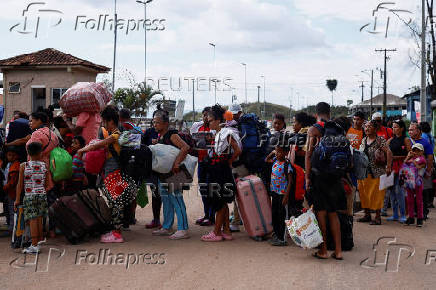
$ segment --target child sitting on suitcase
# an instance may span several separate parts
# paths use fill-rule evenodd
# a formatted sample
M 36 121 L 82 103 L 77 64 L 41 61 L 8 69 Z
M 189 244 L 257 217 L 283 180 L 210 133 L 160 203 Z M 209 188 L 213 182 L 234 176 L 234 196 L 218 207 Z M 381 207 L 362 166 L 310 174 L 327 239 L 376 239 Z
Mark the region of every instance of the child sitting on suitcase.
M 45 186 L 47 185 L 48 177 L 48 172 L 45 163 L 41 160 L 42 144 L 37 142 L 32 142 L 27 147 L 27 152 L 31 160 L 21 164 L 16 194 L 16 200 L 14 204 L 16 212 L 18 206 L 20 205 L 21 195 L 23 191 L 25 195 L 23 200 L 24 214 L 24 219 L 30 226 L 31 238 L 32 242 L 30 246 L 22 251 L 23 253 L 32 254 L 37 254 L 40 250 L 40 245 L 43 241 L 43 217 L 46 217 L 48 212 L 48 206 Z
M 285 233 L 286 227 L 285 223 L 286 213 L 286 209 L 291 188 L 292 178 L 292 168 L 287 161 L 286 157 L 289 152 L 289 146 L 286 144 L 278 144 L 281 143 L 287 143 L 278 141 L 275 150 L 268 155 L 265 162 L 273 163 L 272 168 L 270 189 L 272 196 L 272 219 L 274 234 L 270 242 L 274 246 L 286 246 L 287 244 L 285 237 Z M 284 138 L 278 138 L 281 140 Z

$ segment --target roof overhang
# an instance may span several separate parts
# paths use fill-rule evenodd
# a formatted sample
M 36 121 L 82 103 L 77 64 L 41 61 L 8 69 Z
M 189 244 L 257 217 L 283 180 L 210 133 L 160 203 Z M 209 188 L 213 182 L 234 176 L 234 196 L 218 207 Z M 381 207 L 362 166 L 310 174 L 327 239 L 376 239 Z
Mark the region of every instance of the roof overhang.
M 6 65 L 0 66 L 0 73 L 4 73 L 5 71 L 16 70 L 51 70 L 58 69 L 63 70 L 61 69 L 69 70 L 73 69 L 74 70 L 82 70 L 90 72 L 99 73 L 106 73 L 110 71 L 111 70 L 110 68 L 104 69 L 103 68 L 99 69 L 87 66 L 86 66 L 74 64 L 72 65 L 31 65 L 19 66 L 9 65 L 11 66 Z

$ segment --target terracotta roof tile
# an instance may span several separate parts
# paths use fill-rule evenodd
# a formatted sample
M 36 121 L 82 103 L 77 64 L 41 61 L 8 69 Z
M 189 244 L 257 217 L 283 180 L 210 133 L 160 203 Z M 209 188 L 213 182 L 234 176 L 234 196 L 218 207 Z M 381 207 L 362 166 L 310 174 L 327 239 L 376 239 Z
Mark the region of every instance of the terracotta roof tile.
M 89 61 L 78 58 L 69 54 L 64 53 L 52 48 L 49 48 L 32 53 L 20 55 L 6 59 L 0 60 L 0 67 L 5 66 L 35 66 L 58 65 L 79 65 L 94 69 L 100 72 L 106 72 L 110 70 L 110 68 L 100 65 L 95 64 Z

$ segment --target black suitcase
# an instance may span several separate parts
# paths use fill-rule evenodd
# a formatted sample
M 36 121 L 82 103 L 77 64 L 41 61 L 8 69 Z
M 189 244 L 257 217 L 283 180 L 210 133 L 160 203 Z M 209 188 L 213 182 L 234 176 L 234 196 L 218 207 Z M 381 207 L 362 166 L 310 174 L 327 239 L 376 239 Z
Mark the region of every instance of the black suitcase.
M 344 213 L 339 212 L 337 213 L 340 224 L 341 234 L 341 245 L 342 251 L 351 251 L 354 246 L 353 233 L 353 216 L 350 216 Z M 333 251 L 335 250 L 335 247 L 333 238 L 331 233 L 330 230 L 328 222 L 327 223 L 327 246 L 328 250 Z
M 87 207 L 78 196 L 74 195 L 75 196 L 68 196 L 62 197 L 56 200 L 49 209 L 50 218 L 54 218 L 56 226 L 65 236 L 70 243 L 76 244 L 83 240 L 84 237 L 89 234 L 93 234 L 99 228 L 100 224 Z
M 112 212 L 100 192 L 94 189 L 87 189 L 81 191 L 78 195 L 86 206 L 88 207 L 91 212 L 101 225 L 97 230 L 103 233 L 111 229 Z

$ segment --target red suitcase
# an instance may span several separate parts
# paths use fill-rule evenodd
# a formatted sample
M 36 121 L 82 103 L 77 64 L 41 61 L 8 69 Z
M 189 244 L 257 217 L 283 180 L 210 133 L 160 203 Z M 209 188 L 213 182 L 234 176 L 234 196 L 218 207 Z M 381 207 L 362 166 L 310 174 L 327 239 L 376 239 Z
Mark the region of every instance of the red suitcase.
M 243 178 L 240 178 L 237 183 L 237 200 L 240 213 L 245 229 L 251 238 L 259 240 L 271 233 L 273 231 L 272 222 L 271 200 L 264 185 L 262 180 L 258 177 L 253 175 L 250 175 Z

